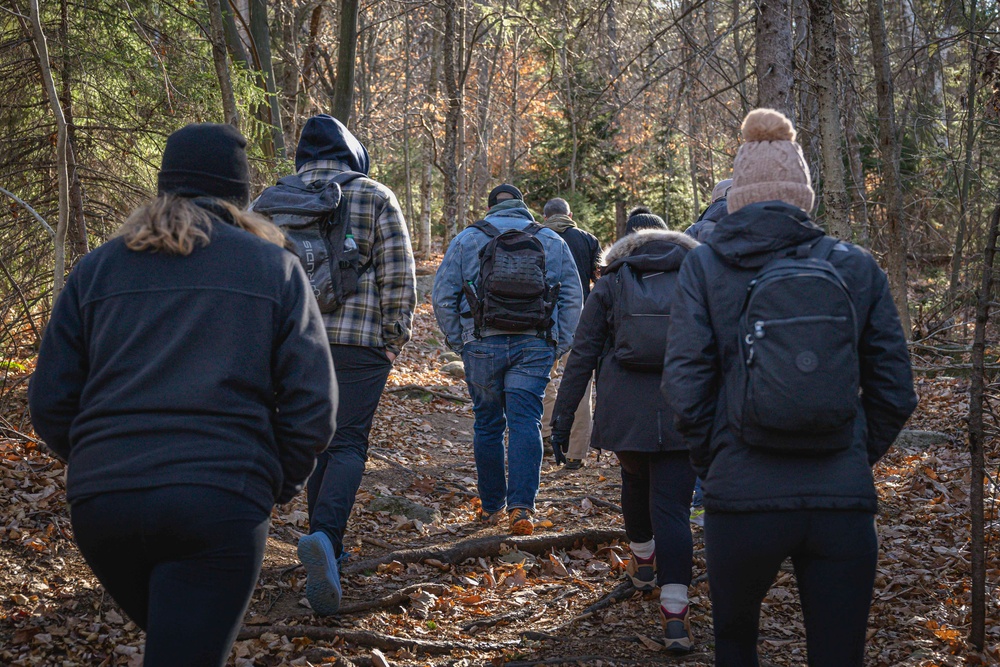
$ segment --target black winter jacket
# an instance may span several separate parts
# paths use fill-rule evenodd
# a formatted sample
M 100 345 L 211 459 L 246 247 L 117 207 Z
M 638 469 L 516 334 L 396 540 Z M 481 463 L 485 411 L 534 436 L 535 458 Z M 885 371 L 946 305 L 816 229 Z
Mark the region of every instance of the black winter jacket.
M 624 369 L 614 354 L 614 317 L 618 271 L 625 262 L 642 271 L 678 271 L 689 250 L 697 246 L 696 241 L 677 232 L 651 229 L 634 232 L 617 241 L 604 255 L 605 269 L 585 305 L 575 335 L 572 349 L 564 371 L 553 413 L 553 424 L 568 429 L 572 425 L 575 412 L 593 372 L 597 370 L 596 391 L 597 397 L 591 447 L 615 451 L 661 452 L 686 450 L 686 443 L 675 429 L 673 415 L 660 390 L 660 374 Z
M 715 511 L 755 511 L 809 509 L 878 510 L 871 467 L 888 449 L 917 404 L 907 347 L 885 274 L 867 252 L 848 243 L 838 243 L 829 259 L 846 283 L 857 313 L 861 391 L 852 447 L 819 458 L 780 454 L 749 447 L 740 440 L 728 418 L 727 396 L 740 393 L 734 385 L 742 359 L 738 343 L 738 322 L 749 281 L 777 252 L 818 239 L 823 233 L 802 210 L 781 201 L 752 204 L 720 220 L 707 244 L 690 253 L 679 274 L 677 293 L 673 304 L 667 358 L 663 378 L 663 388 L 677 416 L 677 427 L 689 444 L 693 464 L 703 479 L 705 507 Z
M 337 390 L 325 329 L 307 279 L 295 255 L 216 218 L 210 231 L 211 242 L 186 256 L 128 250 L 121 238 L 109 241 L 80 260 L 59 297 L 44 336 L 28 395 L 34 429 L 57 456 L 68 461 L 67 498 L 72 502 L 103 493 L 178 484 L 206 485 L 235 492 L 269 511 L 274 502 L 287 502 L 299 491 L 314 467 L 316 454 L 326 448 L 334 433 Z M 222 215 L 208 200 L 194 200 Z
M 727 199 L 723 197 L 713 203 L 704 210 L 698 220 L 684 232 L 684 233 L 702 243 L 706 242 L 714 229 L 718 221 L 727 215 L 728 211 Z

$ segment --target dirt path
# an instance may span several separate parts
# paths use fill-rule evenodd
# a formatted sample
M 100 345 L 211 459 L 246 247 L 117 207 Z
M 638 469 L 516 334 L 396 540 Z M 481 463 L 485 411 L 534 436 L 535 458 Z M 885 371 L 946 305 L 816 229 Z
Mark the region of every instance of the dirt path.
M 518 541 L 507 538 L 504 527 L 476 523 L 475 472 L 472 454 L 472 413 L 469 405 L 439 396 L 466 396 L 463 381 L 441 373 L 443 351 L 427 304 L 419 308 L 414 341 L 399 359 L 378 412 L 372 435 L 371 458 L 345 540 L 350 557 L 344 567 L 345 613 L 333 618 L 315 618 L 304 601 L 304 574 L 298 564 L 294 548 L 307 523 L 304 497 L 276 510 L 263 572 L 230 664 L 238 667 L 286 665 L 373 665 L 373 648 L 383 651 L 390 665 L 645 665 L 666 661 L 690 665 L 712 665 L 711 615 L 700 528 L 695 530 L 694 586 L 691 595 L 696 654 L 673 660 L 657 650 L 656 600 L 622 588 L 622 520 L 618 511 L 620 474 L 612 457 L 591 455 L 584 470 L 569 472 L 544 463 L 535 537 Z M 946 432 L 946 439 L 922 450 L 897 449 L 876 469 L 883 510 L 879 523 L 882 551 L 871 620 L 867 664 L 888 667 L 1000 663 L 1000 629 L 991 621 L 991 651 L 964 663 L 967 583 L 967 455 L 960 446 L 960 405 L 965 389 L 960 379 L 920 380 L 921 408 L 913 424 Z M 0 665 L 141 665 L 142 635 L 102 590 L 73 546 L 62 487 L 63 467 L 29 442 L 0 441 L 0 632 Z M 762 665 L 800 666 L 805 664 L 805 644 L 793 573 L 783 570 L 764 603 L 761 630 Z M 427 511 L 423 520 L 373 508 L 387 497 L 406 498 Z M 1000 580 L 1000 567 L 993 549 L 988 566 L 993 580 Z M 409 385 L 423 386 L 437 393 L 392 390 Z M 613 594 L 596 612 L 586 609 Z M 575 539 L 581 533 L 599 537 L 597 541 Z M 989 526 L 995 543 L 998 524 Z

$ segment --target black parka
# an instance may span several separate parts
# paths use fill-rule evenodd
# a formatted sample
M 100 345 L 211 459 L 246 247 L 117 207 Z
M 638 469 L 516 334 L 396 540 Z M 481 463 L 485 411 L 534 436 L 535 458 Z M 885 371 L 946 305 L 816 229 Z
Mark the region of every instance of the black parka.
M 689 250 L 697 246 L 697 242 L 678 232 L 648 229 L 632 233 L 619 240 L 604 255 L 605 268 L 584 307 L 561 383 L 553 414 L 553 423 L 564 429 L 572 425 L 575 411 L 584 394 L 592 373 L 597 370 L 596 390 L 597 398 L 591 445 L 595 448 L 617 451 L 659 452 L 685 450 L 686 444 L 674 427 L 674 416 L 660 391 L 660 374 L 625 369 L 618 362 L 613 351 L 615 301 L 618 293 L 616 282 L 619 268 L 626 262 L 638 271 L 678 272 Z
M 847 243 L 838 243 L 829 259 L 845 281 L 857 313 L 861 391 L 852 447 L 820 458 L 778 454 L 747 446 L 737 435 L 728 418 L 727 397 L 737 395 L 738 364 L 743 364 L 738 345 L 738 322 L 749 282 L 777 252 L 818 239 L 823 233 L 802 210 L 780 201 L 755 203 L 721 219 L 705 245 L 690 253 L 680 272 L 672 312 L 663 388 L 677 416 L 677 427 L 687 441 L 694 466 L 703 478 L 705 505 L 709 511 L 758 511 L 804 509 L 878 510 L 871 466 L 885 453 L 916 406 L 910 362 L 903 332 L 885 275 L 868 252 Z

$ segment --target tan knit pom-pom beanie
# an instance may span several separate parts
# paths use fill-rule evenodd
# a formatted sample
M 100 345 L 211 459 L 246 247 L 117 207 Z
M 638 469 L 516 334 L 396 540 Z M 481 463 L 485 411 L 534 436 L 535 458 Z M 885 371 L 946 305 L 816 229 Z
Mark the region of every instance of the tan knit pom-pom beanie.
M 799 144 L 795 142 L 796 132 L 790 120 L 781 113 L 772 109 L 755 109 L 747 115 L 742 125 L 743 144 L 739 149 L 734 163 L 732 185 L 728 194 L 727 207 L 730 214 L 750 204 L 764 201 L 779 200 L 798 207 L 809 213 L 813 207 L 815 195 L 811 185 L 810 172 Z

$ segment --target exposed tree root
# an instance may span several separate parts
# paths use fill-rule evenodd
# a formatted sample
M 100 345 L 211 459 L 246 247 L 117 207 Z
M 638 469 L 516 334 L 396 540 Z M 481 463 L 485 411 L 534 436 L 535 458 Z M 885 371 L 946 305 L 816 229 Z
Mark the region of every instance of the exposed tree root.
M 422 590 L 438 595 L 443 594 L 451 588 L 447 585 L 430 583 L 422 583 L 405 587 L 389 595 L 373 600 L 346 604 L 342 605 L 338 613 L 342 615 L 355 614 L 360 612 L 406 604 L 410 601 L 410 594 Z
M 387 393 L 421 392 L 441 399 L 455 401 L 463 403 L 470 403 L 471 399 L 461 396 L 433 389 L 421 385 L 411 384 L 401 386 L 388 388 L 386 390 Z
M 552 549 L 570 548 L 577 543 L 586 541 L 597 544 L 626 539 L 625 532 L 619 529 L 594 529 L 567 533 L 554 533 L 522 538 L 518 538 L 505 535 L 480 537 L 448 545 L 397 551 L 347 565 L 342 571 L 343 575 L 352 575 L 375 569 L 380 565 L 398 561 L 404 564 L 433 559 L 446 563 L 458 564 L 467 559 L 481 557 L 487 558 L 501 555 L 501 546 L 505 544 L 515 545 L 519 550 L 531 553 L 544 553 Z
M 432 654 L 445 655 L 457 650 L 471 652 L 493 652 L 516 646 L 518 642 L 453 642 L 449 641 L 413 639 L 405 637 L 393 636 L 375 632 L 332 627 L 297 625 L 272 625 L 266 626 L 243 627 L 237 639 L 242 640 L 258 638 L 267 633 L 272 633 L 290 638 L 299 637 L 306 637 L 315 641 L 334 641 L 341 638 L 344 642 L 391 651 L 403 649 Z

